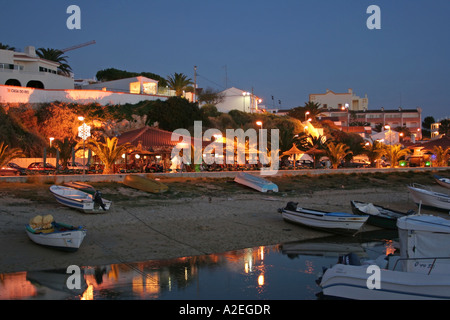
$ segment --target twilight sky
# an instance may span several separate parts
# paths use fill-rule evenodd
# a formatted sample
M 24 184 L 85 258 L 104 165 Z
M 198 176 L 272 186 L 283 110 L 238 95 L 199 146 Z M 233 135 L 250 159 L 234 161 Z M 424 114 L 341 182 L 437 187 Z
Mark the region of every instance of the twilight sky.
M 152 72 L 165 77 L 176 72 L 185 74 L 194 79 L 193 65 L 197 65 L 197 82 L 199 87 L 223 90 L 226 85 L 250 91 L 263 98 L 266 105 L 271 108 L 273 95 L 277 108 L 279 99 L 283 109 L 304 105 L 311 93 L 323 93 L 328 89 L 338 92 L 347 92 L 349 87 L 362 98 L 367 92 L 370 109 L 389 109 L 422 107 L 423 117 L 432 116 L 437 120 L 450 116 L 450 0 L 444 0 L 260 0 L 138 0 L 124 1 L 88 0 L 36 0 L 10 1 L 2 5 L 0 24 L 0 41 L 22 51 L 26 45 L 61 49 L 94 40 L 96 44 L 67 52 L 68 60 L 77 78 L 93 78 L 98 70 L 111 67 L 136 72 Z M 66 13 L 67 7 L 73 4 L 81 8 L 81 30 L 69 30 L 65 24 L 70 15 Z M 371 15 L 365 12 L 370 5 L 378 5 L 381 11 L 381 29 L 368 30 L 366 22 Z

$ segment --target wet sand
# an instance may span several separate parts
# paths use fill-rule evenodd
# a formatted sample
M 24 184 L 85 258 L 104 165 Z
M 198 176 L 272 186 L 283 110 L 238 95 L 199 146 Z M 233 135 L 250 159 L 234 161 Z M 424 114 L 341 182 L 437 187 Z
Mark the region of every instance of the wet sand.
M 350 200 L 368 201 L 404 211 L 417 208 L 403 184 L 393 187 L 359 188 L 349 189 L 344 186 L 325 190 L 307 190 L 293 192 L 284 187 L 278 194 L 260 193 L 234 183 L 229 190 L 212 182 L 194 182 L 197 190 L 189 197 L 182 193 L 180 197 L 175 197 L 177 191 L 171 191 L 170 195 L 153 196 L 118 184 L 115 189 L 103 189 L 104 198 L 122 196 L 115 200 L 109 213 L 87 214 L 59 205 L 48 190 L 49 185 L 9 184 L 0 184 L 0 245 L 1 249 L 0 273 L 36 270 L 65 269 L 70 265 L 89 266 L 172 258 L 221 252 L 265 245 L 272 245 L 291 241 L 304 240 L 326 236 L 330 234 L 292 224 L 283 220 L 277 210 L 289 201 L 299 202 L 303 207 L 351 212 Z M 52 214 L 56 221 L 87 227 L 87 235 L 78 252 L 63 252 L 40 246 L 32 242 L 25 233 L 24 225 L 37 214 L 43 215 Z M 170 185 L 172 190 L 185 190 L 182 182 Z M 375 228 L 367 225 L 366 230 Z

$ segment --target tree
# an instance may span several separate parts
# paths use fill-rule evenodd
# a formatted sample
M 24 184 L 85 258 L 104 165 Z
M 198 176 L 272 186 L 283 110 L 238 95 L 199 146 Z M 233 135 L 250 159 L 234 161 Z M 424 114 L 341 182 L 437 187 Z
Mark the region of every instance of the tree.
M 201 104 L 202 102 L 208 105 L 215 105 L 224 101 L 224 94 L 215 90 L 211 88 L 205 88 L 198 96 L 198 100 Z
M 0 49 L 2 50 L 6 50 L 15 51 L 15 47 L 10 47 L 9 45 L 5 44 L 4 44 L 0 42 Z
M 72 150 L 76 147 L 77 143 L 74 139 L 66 137 L 62 140 L 57 139 L 53 141 L 53 147 L 60 152 L 60 156 L 61 162 L 62 167 L 67 167 L 68 164 L 72 156 Z
M 64 53 L 61 50 L 48 48 L 40 48 L 36 50 L 36 54 L 41 58 L 59 63 L 58 69 L 63 75 L 70 76 L 70 72 L 72 71 L 71 67 L 68 65 L 67 60 L 68 56 L 63 56 Z
M 9 146 L 4 143 L 5 142 L 0 142 L 0 168 L 5 166 L 7 164 L 12 160 L 19 157 L 23 157 L 24 155 L 21 149 L 17 148 L 8 149 Z
M 390 162 L 390 164 L 391 168 L 395 167 L 400 159 L 400 158 L 409 154 L 410 154 L 410 150 L 408 149 L 402 149 L 402 147 L 399 143 L 395 145 L 385 145 L 386 150 L 385 155 Z
M 425 117 L 422 123 L 422 133 L 423 137 L 428 137 L 428 139 L 431 135 L 431 124 L 435 123 L 436 122 L 433 116 L 428 116 L 426 117 Z
M 335 143 L 331 141 L 328 141 L 325 145 L 325 152 L 331 163 L 333 168 L 337 170 L 338 166 L 344 158 L 352 153 L 351 149 L 346 144 L 342 143 Z
M 435 155 L 436 155 L 436 166 L 446 166 L 448 162 L 448 160 L 450 156 L 450 149 L 448 146 L 445 150 L 441 147 L 443 146 L 434 146 L 433 150 Z
M 448 135 L 446 136 L 450 135 L 450 119 L 445 119 L 441 121 L 440 120 L 439 133 L 441 134 Z
M 189 85 L 193 84 L 192 80 L 182 73 L 175 73 L 172 75 L 168 76 L 167 81 L 170 88 L 176 92 L 176 96 L 182 96 L 184 90 L 185 91 Z
M 371 142 L 373 143 L 367 143 L 364 147 L 364 152 L 367 156 L 368 157 L 372 167 L 376 165 L 374 164 L 385 154 L 386 150 L 384 146 L 380 141 L 376 140 Z
M 125 153 L 135 147 L 128 143 L 121 145 L 117 145 L 118 139 L 117 137 L 110 138 L 106 137 L 106 142 L 100 142 L 90 138 L 85 142 L 85 147 L 91 150 L 95 155 L 99 157 L 100 161 L 104 164 L 103 174 L 109 174 L 114 173 L 114 165 L 117 160 Z M 81 147 L 83 143 L 79 142 L 76 147 Z
M 298 148 L 303 151 L 309 154 L 313 159 L 314 163 L 314 167 L 316 167 L 318 159 L 325 153 L 326 143 L 326 137 L 321 135 L 315 136 L 304 132 L 299 134 L 298 139 Z
M 301 121 L 304 121 L 310 118 L 314 121 L 324 110 L 325 112 L 325 108 L 321 107 L 321 104 L 309 101 L 310 102 L 305 102 L 305 106 L 300 106 L 293 109 L 288 112 L 288 116 L 295 118 Z

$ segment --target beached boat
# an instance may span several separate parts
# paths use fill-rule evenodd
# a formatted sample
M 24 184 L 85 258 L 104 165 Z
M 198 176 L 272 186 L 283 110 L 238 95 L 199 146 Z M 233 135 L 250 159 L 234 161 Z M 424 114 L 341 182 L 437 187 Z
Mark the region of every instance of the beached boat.
M 357 215 L 368 215 L 369 217 L 366 223 L 382 228 L 393 229 L 393 230 L 397 229 L 397 219 L 415 213 L 415 210 L 410 210 L 405 213 L 378 205 L 370 203 L 352 200 L 351 203 L 352 212 Z
M 123 181 L 123 184 L 129 187 L 140 190 L 152 193 L 162 193 L 167 191 L 168 190 L 168 186 L 164 184 L 159 181 L 139 175 L 129 174 L 130 175 L 126 175 Z
M 274 183 L 266 179 L 247 173 L 243 172 L 239 172 L 236 176 L 234 180 L 234 181 L 238 183 L 262 192 L 278 192 L 278 186 Z
M 322 276 L 318 281 L 324 297 L 330 297 L 348 299 L 377 300 L 385 300 L 450 299 L 450 220 L 439 217 L 428 215 L 412 215 L 397 219 L 400 245 L 400 255 L 381 256 L 375 260 L 362 262 L 357 257 L 351 253 L 340 258 L 339 263 L 325 270 Z M 375 269 L 378 273 L 377 280 L 373 277 Z
M 295 223 L 314 228 L 336 233 L 353 234 L 359 231 L 367 220 L 369 216 L 358 215 L 342 212 L 328 212 L 319 210 L 302 208 L 298 206 L 298 203 L 288 202 L 285 208 L 278 209 L 284 220 Z
M 26 232 L 29 238 L 34 242 L 41 245 L 63 250 L 68 251 L 74 251 L 78 250 L 86 235 L 86 229 L 81 226 L 75 227 L 67 224 L 54 222 L 51 215 L 44 216 L 46 217 L 37 216 L 25 226 Z M 44 218 L 45 219 L 50 216 L 50 221 L 45 225 L 38 223 L 34 223 L 34 221 Z
M 434 175 L 434 177 L 437 183 L 442 186 L 448 188 L 450 188 L 450 178 L 443 177 L 436 175 Z
M 447 211 L 450 211 L 450 195 L 434 191 L 430 188 L 419 184 L 413 184 L 408 187 L 409 191 L 413 199 L 416 204 Z
M 82 182 L 74 181 L 70 181 L 72 182 L 67 182 L 63 183 L 63 187 L 64 186 L 80 190 L 86 193 L 88 193 L 94 195 L 96 191 L 96 189 L 91 185 Z
M 80 210 L 87 213 L 101 212 L 109 210 L 112 202 L 108 200 L 102 198 L 101 192 L 97 191 L 94 195 L 84 192 L 80 190 L 68 187 L 57 185 L 53 185 L 49 188 L 51 192 L 59 203 L 72 208 Z

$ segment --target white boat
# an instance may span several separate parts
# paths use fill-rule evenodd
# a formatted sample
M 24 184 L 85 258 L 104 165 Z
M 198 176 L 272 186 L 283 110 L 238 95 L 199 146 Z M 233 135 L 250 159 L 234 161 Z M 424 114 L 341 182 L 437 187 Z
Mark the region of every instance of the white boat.
M 243 172 L 239 172 L 236 176 L 234 180 L 234 181 L 238 183 L 262 192 L 266 192 L 270 191 L 274 192 L 278 192 L 278 186 L 274 183 L 266 179 L 253 175 Z
M 341 259 L 342 264 L 337 264 L 330 268 L 325 270 L 319 284 L 325 297 L 368 300 L 411 300 L 450 299 L 450 220 L 430 215 L 412 215 L 397 219 L 397 224 L 399 232 L 400 256 L 381 256 L 373 261 L 368 261 L 362 264 L 351 254 Z M 373 276 L 377 266 L 379 273 L 376 280 Z M 348 258 L 353 258 L 353 263 L 346 262 Z
M 29 224 L 26 225 L 26 232 L 29 238 L 34 242 L 41 245 L 63 250 L 68 251 L 74 251 L 78 250 L 86 235 L 86 229 L 80 226 L 76 227 L 62 223 L 52 222 L 52 227 L 49 229 L 44 229 L 34 228 Z
M 278 209 L 284 219 L 287 221 L 299 224 L 306 226 L 336 233 L 354 234 L 360 230 L 369 217 L 368 215 L 355 215 L 350 213 L 340 212 L 329 212 L 313 209 L 299 208 L 298 203 L 288 202 L 285 208 Z
M 430 188 L 419 184 L 413 184 L 408 187 L 409 191 L 415 203 L 434 208 L 442 210 L 450 211 L 450 195 L 434 191 Z
M 102 199 L 100 191 L 96 191 L 94 195 L 81 191 L 81 190 L 59 185 L 51 185 L 50 190 L 60 204 L 89 213 L 92 212 L 99 212 L 109 210 L 111 205 L 111 201 Z
M 448 188 L 450 188 L 450 179 L 445 177 L 437 176 L 439 175 L 434 175 L 434 177 L 437 183 L 442 186 Z

